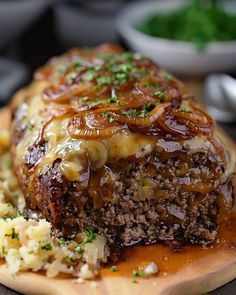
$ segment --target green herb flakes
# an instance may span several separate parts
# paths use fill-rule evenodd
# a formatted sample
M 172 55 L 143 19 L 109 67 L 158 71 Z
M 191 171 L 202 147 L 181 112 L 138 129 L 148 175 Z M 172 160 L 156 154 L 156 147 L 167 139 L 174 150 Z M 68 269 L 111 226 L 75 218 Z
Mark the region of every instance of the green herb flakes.
M 17 209 L 15 216 L 16 217 L 20 217 L 22 215 L 20 211 L 18 210 Z
M 120 72 L 127 73 L 131 71 L 134 68 L 134 64 L 130 63 L 122 63 L 124 64 L 120 64 L 116 66 L 112 66 L 114 67 L 110 69 L 114 72 Z
M 59 245 L 66 245 L 66 242 L 64 238 L 62 238 L 58 240 Z
M 109 114 L 104 112 L 101 113 L 101 114 L 103 118 L 108 118 L 109 116 Z
M 50 242 L 46 241 L 41 241 L 40 244 L 40 248 L 43 250 L 47 251 L 51 251 L 52 250 L 52 246 Z
M 144 118 L 148 116 L 149 112 L 155 107 L 155 105 L 151 103 L 147 103 L 143 108 L 141 111 L 140 116 L 140 117 Z
M 153 94 L 158 97 L 160 101 L 164 101 L 165 97 L 165 93 L 161 91 L 158 91 Z
M 95 74 L 94 70 L 90 70 L 86 72 L 84 76 L 85 80 L 90 81 L 92 81 L 94 78 L 94 74 Z
M 132 276 L 136 278 L 139 276 L 139 272 L 136 270 L 132 270 Z
M 78 98 L 77 102 L 78 100 L 78 103 L 83 103 L 87 101 L 88 99 L 87 95 L 86 97 Z
M 102 117 L 108 119 L 109 122 L 111 123 L 115 121 L 115 120 L 112 116 L 111 118 L 109 113 L 102 112 L 104 113 L 101 113 Z
M 235 31 L 236 15 L 231 11 L 226 11 L 220 1 L 213 0 L 209 1 L 199 0 L 193 0 L 191 1 L 186 1 L 186 5 L 184 5 L 178 9 L 174 10 L 162 14 L 157 12 L 149 16 L 140 23 L 137 27 L 137 29 L 146 34 L 156 37 L 168 39 L 185 41 L 193 43 L 199 51 L 203 51 L 209 42 L 226 41 L 236 40 L 236 29 Z
M 181 111 L 186 113 L 190 111 L 186 108 L 184 107 L 183 107 L 179 109 L 181 110 Z
M 65 79 L 67 84 L 71 85 L 71 83 L 72 85 L 75 77 L 75 73 L 73 72 L 71 73 L 69 73 L 66 77 Z
M 111 104 L 118 104 L 119 102 L 118 98 L 116 96 L 112 96 L 112 97 L 108 99 L 108 103 Z
M 122 114 L 125 115 L 132 117 L 136 117 L 138 113 L 136 109 L 130 109 L 127 111 L 123 111 Z
M 141 270 L 139 273 L 140 277 L 145 278 L 147 277 L 147 275 L 145 271 Z
M 56 77 L 59 77 L 63 75 L 66 71 L 66 67 L 64 65 L 60 65 L 55 69 L 55 73 Z
M 111 83 L 111 78 L 108 76 L 101 76 L 97 78 L 97 82 L 98 86 L 103 87 L 101 86 L 108 85 Z
M 93 230 L 94 229 L 88 229 L 85 231 L 86 237 L 86 238 L 83 243 L 85 244 L 88 243 L 92 243 L 96 238 L 96 236 Z
M 82 254 L 84 252 L 84 248 L 80 245 L 76 246 L 76 248 L 74 250 L 75 254 L 76 253 Z
M 112 266 L 110 267 L 112 268 L 110 268 L 112 272 L 114 272 L 118 271 L 118 266 L 114 265 Z
M 115 82 L 116 82 L 121 85 L 124 84 L 129 81 L 129 75 L 126 73 L 116 73 L 114 76 L 114 78 Z
M 12 228 L 12 232 L 9 234 L 5 234 L 6 237 L 11 237 L 9 238 L 13 239 L 19 240 L 19 234 L 15 232 L 15 230 L 16 229 Z

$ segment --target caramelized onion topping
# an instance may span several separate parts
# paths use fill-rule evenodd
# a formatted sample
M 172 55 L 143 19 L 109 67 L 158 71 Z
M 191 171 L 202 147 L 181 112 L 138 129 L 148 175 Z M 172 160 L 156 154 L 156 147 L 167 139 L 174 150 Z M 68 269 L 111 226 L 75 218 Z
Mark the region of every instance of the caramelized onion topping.
M 117 133 L 122 131 L 122 130 L 121 126 L 109 124 L 105 119 L 101 117 L 101 114 L 92 113 L 88 113 L 83 116 L 79 115 L 77 115 L 69 121 L 68 126 L 68 131 L 71 137 L 75 138 L 92 139 L 96 139 L 100 138 L 101 139 L 108 138 Z
M 36 72 L 35 78 L 39 80 L 48 80 L 49 86 L 44 90 L 43 99 L 47 103 L 65 107 L 65 113 L 70 114 L 68 125 L 68 133 L 72 138 L 101 139 L 107 138 L 123 130 L 161 137 L 178 142 L 184 139 L 189 139 L 199 134 L 204 134 L 222 157 L 222 150 L 213 139 L 214 124 L 212 118 L 205 113 L 194 101 L 181 82 L 161 70 L 151 60 L 138 54 L 125 53 L 115 46 L 104 45 L 92 50 L 73 49 L 63 58 L 59 57 L 52 60 L 47 65 Z M 50 121 L 57 115 L 55 114 L 50 117 Z M 58 115 L 65 115 L 61 110 Z
M 150 125 L 154 123 L 158 118 L 162 116 L 166 108 L 170 106 L 171 104 L 167 102 L 167 103 L 160 104 L 156 105 L 152 111 L 150 111 L 147 117 L 143 118 L 139 116 L 135 117 L 132 117 L 132 116 L 128 114 L 127 116 L 120 114 L 116 113 L 112 113 L 112 117 L 117 121 L 121 123 L 126 123 L 132 125 L 136 125 L 141 126 Z

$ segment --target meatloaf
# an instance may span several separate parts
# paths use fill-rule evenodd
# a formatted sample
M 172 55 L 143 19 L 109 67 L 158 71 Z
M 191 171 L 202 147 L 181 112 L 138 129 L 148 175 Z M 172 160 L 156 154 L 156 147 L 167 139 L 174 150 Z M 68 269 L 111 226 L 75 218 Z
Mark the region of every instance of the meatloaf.
M 104 45 L 91 49 L 72 49 L 63 55 L 53 58 L 44 66 L 36 71 L 33 82 L 28 86 L 17 93 L 12 103 L 13 119 L 11 132 L 12 152 L 16 173 L 25 196 L 28 214 L 34 213 L 49 220 L 52 224 L 56 235 L 71 239 L 87 229 L 92 229 L 96 232 L 105 236 L 109 245 L 123 247 L 141 243 L 147 244 L 156 242 L 206 244 L 213 242 L 216 237 L 219 225 L 226 219 L 233 205 L 233 196 L 232 177 L 235 166 L 235 158 L 233 153 L 228 151 L 210 116 L 205 113 L 181 82 L 160 68 L 148 58 L 137 53 L 126 52 L 114 45 Z

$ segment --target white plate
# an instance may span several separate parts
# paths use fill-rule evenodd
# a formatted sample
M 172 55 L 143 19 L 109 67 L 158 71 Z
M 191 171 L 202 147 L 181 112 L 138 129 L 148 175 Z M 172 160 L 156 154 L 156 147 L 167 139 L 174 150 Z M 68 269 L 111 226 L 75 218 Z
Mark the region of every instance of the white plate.
M 142 33 L 135 29 L 135 26 L 151 14 L 167 12 L 186 4 L 187 0 L 161 0 L 157 1 L 147 1 L 137 2 L 126 5 L 118 17 L 117 22 L 117 27 L 119 34 L 123 37 L 127 44 L 131 49 L 142 53 L 150 57 L 168 70 L 175 73 L 180 74 L 202 75 L 211 72 L 223 71 L 228 72 L 232 72 L 236 70 L 236 41 L 218 42 L 210 42 L 203 53 L 198 52 L 194 44 L 190 42 L 179 41 L 175 41 L 167 39 L 154 37 Z M 236 12 L 236 1 L 227 1 L 224 5 L 226 10 Z

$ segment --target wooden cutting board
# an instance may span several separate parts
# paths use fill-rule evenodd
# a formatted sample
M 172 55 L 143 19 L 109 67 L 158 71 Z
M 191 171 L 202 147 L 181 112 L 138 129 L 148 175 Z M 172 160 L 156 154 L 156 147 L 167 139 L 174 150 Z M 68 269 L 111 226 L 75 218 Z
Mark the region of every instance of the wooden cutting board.
M 43 273 L 24 272 L 13 277 L 4 264 L 0 264 L 0 283 L 24 294 L 39 295 L 131 295 L 141 295 L 145 294 L 152 295 L 199 295 L 215 289 L 236 278 L 236 245 L 233 247 L 206 249 L 195 249 L 193 256 L 191 248 L 179 254 L 171 252 L 171 250 L 162 245 L 155 245 L 155 251 L 152 251 L 154 246 L 147 246 L 145 250 L 153 254 L 153 259 L 167 257 L 166 265 L 173 269 L 181 261 L 181 266 L 174 271 L 164 273 L 160 267 L 160 274 L 155 277 L 148 279 L 139 279 L 137 283 L 133 283 L 130 271 L 120 275 L 119 272 L 113 273 L 107 268 L 101 272 L 101 277 L 94 282 L 86 282 L 83 284 L 74 284 L 69 276 L 62 276 L 52 279 L 47 278 Z M 0 128 L 7 128 L 10 122 L 9 115 L 9 108 L 0 112 Z M 138 256 L 138 261 L 145 261 L 145 257 L 141 255 L 139 249 L 130 250 L 131 255 Z M 122 262 L 119 266 L 120 269 L 124 268 L 128 269 L 128 262 Z

